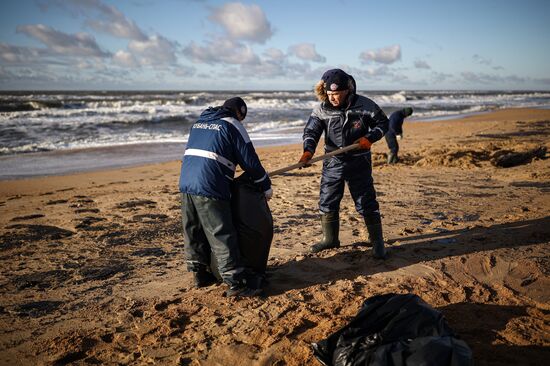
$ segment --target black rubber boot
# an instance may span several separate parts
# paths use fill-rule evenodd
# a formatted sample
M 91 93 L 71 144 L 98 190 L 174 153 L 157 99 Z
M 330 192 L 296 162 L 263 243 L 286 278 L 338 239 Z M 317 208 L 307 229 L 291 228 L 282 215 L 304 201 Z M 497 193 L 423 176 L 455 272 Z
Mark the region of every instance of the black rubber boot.
M 330 213 L 326 213 L 321 215 L 321 221 L 322 225 L 323 237 L 321 241 L 311 247 L 311 252 L 316 253 L 328 249 L 333 248 L 337 248 L 341 245 L 338 238 L 339 234 L 339 212 L 332 212 Z
M 381 220 L 379 214 L 375 214 L 369 216 L 363 217 L 365 222 L 369 236 L 369 242 L 372 246 L 373 257 L 379 259 L 384 259 L 387 257 L 387 253 L 384 242 L 383 235 Z
M 193 273 L 194 277 L 194 284 L 196 288 L 206 287 L 214 284 L 218 282 L 218 281 L 214 275 L 210 272 L 203 268 L 199 268 L 198 271 L 197 271 Z

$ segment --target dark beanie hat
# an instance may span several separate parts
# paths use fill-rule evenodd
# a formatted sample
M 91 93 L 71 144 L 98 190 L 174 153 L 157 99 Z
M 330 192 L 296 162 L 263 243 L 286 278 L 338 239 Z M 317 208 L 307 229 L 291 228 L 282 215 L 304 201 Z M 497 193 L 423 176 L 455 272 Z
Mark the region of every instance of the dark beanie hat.
M 327 71 L 323 74 L 322 79 L 325 84 L 325 91 L 337 91 L 349 89 L 349 84 L 350 76 L 341 69 L 332 69 Z
M 242 115 L 242 119 L 244 119 L 247 113 L 247 106 L 243 99 L 239 97 L 235 97 L 228 99 L 223 103 L 223 107 L 228 109 L 233 112 L 237 115 L 237 111 L 238 112 Z
M 403 113 L 407 116 L 409 116 L 413 114 L 413 109 L 411 107 L 407 107 L 403 109 Z

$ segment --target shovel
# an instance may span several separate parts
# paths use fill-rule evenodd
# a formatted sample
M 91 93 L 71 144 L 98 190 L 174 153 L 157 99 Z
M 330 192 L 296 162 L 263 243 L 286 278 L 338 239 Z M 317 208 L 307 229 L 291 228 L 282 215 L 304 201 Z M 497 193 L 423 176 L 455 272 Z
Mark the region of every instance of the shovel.
M 306 163 L 297 163 L 268 173 L 269 176 L 272 177 L 276 175 L 279 175 L 288 171 L 307 166 L 319 161 L 327 159 L 333 156 L 341 154 L 358 148 L 360 144 L 356 143 L 333 151 L 329 153 L 313 158 Z

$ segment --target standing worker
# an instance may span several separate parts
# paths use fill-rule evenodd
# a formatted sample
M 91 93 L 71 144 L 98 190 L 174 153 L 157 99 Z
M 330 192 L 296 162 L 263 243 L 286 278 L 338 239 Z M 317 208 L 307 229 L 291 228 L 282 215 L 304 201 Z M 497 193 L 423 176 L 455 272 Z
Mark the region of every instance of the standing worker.
M 404 119 L 412 115 L 413 109 L 409 107 L 396 111 L 391 114 L 389 118 L 389 127 L 388 131 L 385 136 L 388 147 L 390 151 L 387 157 L 387 164 L 396 164 L 399 160 L 398 155 L 399 147 L 398 140 L 401 140 L 403 137 L 403 132 L 402 128 L 404 121 Z
M 357 210 L 364 219 L 373 248 L 373 257 L 382 259 L 386 257 L 380 213 L 372 178 L 371 145 L 382 138 L 388 129 L 388 119 L 379 106 L 368 98 L 356 94 L 355 80 L 341 69 L 327 70 L 315 87 L 316 96 L 322 102 L 313 111 L 305 127 L 303 137 L 303 155 L 298 162 L 307 164 L 312 158 L 322 134 L 325 134 L 325 154 L 356 143 L 360 143 L 360 148 L 331 158 L 324 161 L 321 180 L 319 205 L 323 235 L 322 241 L 312 246 L 311 251 L 318 252 L 326 249 L 339 247 L 339 215 L 340 203 L 343 196 L 346 181 Z
M 272 196 L 271 182 L 257 155 L 250 139 L 242 123 L 247 113 L 247 106 L 241 98 L 237 97 L 226 100 L 220 107 L 210 107 L 202 112 L 197 122 L 191 128 L 182 163 L 179 186 L 182 202 L 182 221 L 185 241 L 184 245 L 188 270 L 193 272 L 196 287 L 206 287 L 217 281 L 210 270 L 211 254 L 215 255 L 222 280 L 228 285 L 227 296 L 256 296 L 261 291 L 247 286 L 246 273 L 241 261 L 236 230 L 234 226 L 230 201 L 231 193 L 230 188 L 237 164 L 261 187 L 267 200 Z

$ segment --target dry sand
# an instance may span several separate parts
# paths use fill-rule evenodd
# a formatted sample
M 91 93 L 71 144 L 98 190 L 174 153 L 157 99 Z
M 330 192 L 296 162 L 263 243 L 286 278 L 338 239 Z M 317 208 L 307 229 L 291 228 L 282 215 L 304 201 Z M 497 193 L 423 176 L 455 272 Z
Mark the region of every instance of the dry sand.
M 311 255 L 308 247 L 320 238 L 320 226 L 317 205 L 321 164 L 273 178 L 275 196 L 270 202 L 276 228 L 268 267 L 270 281 L 265 298 L 236 300 L 223 297 L 224 285 L 195 290 L 185 268 L 177 187 L 180 162 L 176 162 L 75 175 L 0 182 L 0 365 L 70 364 L 249 365 L 316 365 L 309 343 L 321 340 L 351 320 L 367 297 L 390 292 L 415 293 L 443 313 L 459 336 L 473 349 L 476 365 L 543 365 L 550 359 L 549 311 L 550 167 L 549 159 L 531 158 L 516 167 L 500 168 L 491 163 L 507 152 L 523 152 L 550 145 L 550 110 L 502 110 L 457 121 L 407 123 L 401 145 L 403 161 L 395 166 L 384 165 L 385 141 L 373 147 L 374 177 L 382 212 L 386 238 L 390 242 L 391 257 L 383 262 L 372 259 L 363 225 L 346 191 L 341 210 L 341 248 Z M 273 170 L 295 163 L 301 154 L 300 145 L 257 149 L 266 169 Z

